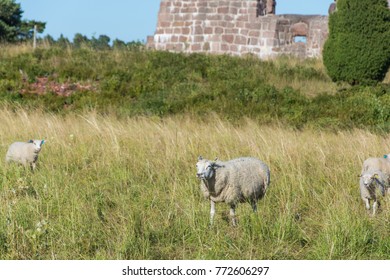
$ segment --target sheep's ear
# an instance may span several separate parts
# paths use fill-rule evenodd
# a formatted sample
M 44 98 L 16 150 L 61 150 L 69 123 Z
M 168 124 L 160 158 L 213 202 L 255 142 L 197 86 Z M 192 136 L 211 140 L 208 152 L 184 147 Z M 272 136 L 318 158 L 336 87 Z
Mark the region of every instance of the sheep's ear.
M 42 140 L 41 143 L 42 146 L 45 142 L 45 140 Z
M 387 153 L 386 155 L 383 156 L 383 158 L 387 159 L 388 157 Z
M 198 157 L 198 161 L 203 160 L 203 157 L 201 155 Z
M 211 164 L 214 170 L 218 169 L 219 168 L 223 167 L 225 166 L 215 163 L 217 162 L 212 162 Z
M 360 175 L 357 175 L 357 177 L 362 177 L 362 174 L 358 174 Z
M 28 142 L 29 143 L 33 143 L 34 141 L 30 139 Z

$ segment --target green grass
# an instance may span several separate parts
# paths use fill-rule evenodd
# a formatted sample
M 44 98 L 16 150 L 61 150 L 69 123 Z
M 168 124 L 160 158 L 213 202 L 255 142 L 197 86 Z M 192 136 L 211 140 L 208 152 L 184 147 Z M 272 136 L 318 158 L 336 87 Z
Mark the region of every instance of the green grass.
M 361 128 L 384 132 L 390 131 L 390 113 L 389 84 L 385 82 L 376 86 L 366 87 L 353 87 L 333 84 L 327 76 L 320 60 L 311 60 L 301 61 L 287 57 L 282 57 L 274 61 L 261 61 L 252 57 L 243 58 L 197 54 L 188 55 L 163 52 L 147 51 L 142 49 L 101 51 L 85 48 L 39 48 L 34 51 L 22 46 L 18 49 L 13 48 L 5 49 L 0 55 L 0 96 L 1 104 L 17 108 L 21 106 L 26 109 L 44 108 L 46 112 L 63 114 L 74 113 L 82 113 L 86 110 L 95 110 L 100 114 L 114 115 L 118 117 L 151 116 L 163 117 L 186 113 L 202 117 L 215 112 L 220 117 L 236 123 L 247 116 L 263 124 L 269 124 L 275 121 L 297 128 L 311 127 L 332 130 Z M 58 96 L 50 90 L 39 96 L 30 85 L 40 77 L 47 77 L 50 81 L 60 84 L 79 83 L 90 87 L 85 90 L 76 90 L 71 96 Z M 21 78 L 20 69 L 24 74 L 25 82 Z
M 382 201 L 382 210 L 375 218 L 367 215 L 359 194 L 358 177 L 363 160 L 370 156 L 380 156 L 389 152 L 390 106 L 388 77 L 383 84 L 371 87 L 349 87 L 331 83 L 318 59 L 302 61 L 285 57 L 272 61 L 260 61 L 252 57 L 241 58 L 195 54 L 189 55 L 145 51 L 141 49 L 104 51 L 66 48 L 41 48 L 33 51 L 26 45 L 0 47 L 0 157 L 5 154 L 10 143 L 34 138 L 46 140 L 35 173 L 16 164 L 8 165 L 0 159 L 0 259 L 388 259 L 390 252 L 389 224 L 390 202 L 386 196 Z M 238 227 L 229 225 L 228 206 L 218 204 L 214 227 L 209 227 L 209 202 L 202 197 L 195 174 L 195 162 L 199 155 L 226 160 L 241 156 L 255 156 L 269 164 L 271 171 L 271 185 L 265 198 L 260 201 L 257 214 L 252 214 L 250 205 L 242 204 L 237 209 Z M 29 85 L 42 75 L 57 83 L 79 83 L 93 86 L 89 90 L 77 91 L 70 96 L 60 98 L 50 91 L 41 96 L 29 91 Z M 25 82 L 18 70 L 23 70 Z
M 359 130 L 337 133 L 308 130 L 298 131 L 276 126 L 264 126 L 250 120 L 234 125 L 210 114 L 205 122 L 192 116 L 171 117 L 162 119 L 144 118 L 118 119 L 112 116 L 99 116 L 95 113 L 61 116 L 39 112 L 0 110 L 0 153 L 4 155 L 9 143 L 34 137 L 47 139 L 39 159 L 39 165 L 35 173 L 16 165 L 0 164 L 0 259 L 387 259 L 390 252 L 390 239 L 388 235 L 390 215 L 388 198 L 382 200 L 382 211 L 375 217 L 368 216 L 359 196 L 358 177 L 362 160 L 369 156 L 379 156 L 389 150 L 389 135 L 382 136 Z M 260 201 L 258 214 L 252 214 L 250 204 L 241 204 L 237 210 L 239 223 L 236 229 L 229 224 L 227 205 L 218 204 L 214 227 L 209 228 L 209 203 L 201 196 L 194 163 L 199 154 L 211 158 L 217 156 L 222 160 L 247 155 L 258 157 L 268 163 L 271 169 L 271 185 L 265 198 Z

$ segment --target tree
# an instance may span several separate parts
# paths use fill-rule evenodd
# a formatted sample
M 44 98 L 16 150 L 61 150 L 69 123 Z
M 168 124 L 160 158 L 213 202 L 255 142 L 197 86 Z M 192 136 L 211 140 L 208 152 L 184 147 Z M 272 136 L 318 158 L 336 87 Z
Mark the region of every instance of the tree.
M 32 21 L 22 20 L 22 16 L 23 12 L 20 5 L 13 0 L 0 0 L 0 41 L 5 42 L 11 42 L 22 41 L 33 38 L 32 37 L 34 26 L 37 26 L 37 30 L 40 34 L 45 30 L 45 23 L 37 21 Z
M 20 5 L 11 0 L 0 0 L 0 41 L 13 41 L 17 38 L 18 32 L 18 28 L 22 23 L 21 19 L 23 11 L 21 9 Z
M 91 44 L 94 49 L 101 50 L 106 50 L 110 49 L 110 47 L 109 43 L 111 39 L 106 35 L 100 35 L 98 38 L 92 37 L 91 42 Z
M 90 45 L 90 40 L 85 36 L 80 33 L 76 33 L 73 39 L 73 43 L 74 47 L 79 48 L 85 47 Z
M 68 38 L 67 38 L 63 36 L 65 35 L 61 34 L 56 43 L 58 46 L 63 47 L 68 47 L 72 44 L 71 43 Z
M 345 81 L 352 85 L 357 84 L 373 84 L 383 80 L 390 65 L 390 11 L 387 0 L 337 0 L 337 10 L 329 16 L 329 35 L 328 39 L 325 43 L 323 53 L 323 61 L 329 75 L 334 82 Z
M 116 38 L 113 42 L 113 48 L 116 49 L 125 49 L 126 47 L 126 43 L 124 41 L 117 39 Z
M 22 21 L 22 23 L 19 30 L 19 40 L 23 41 L 28 40 L 33 38 L 34 30 L 36 26 L 37 32 L 38 33 L 43 33 L 46 24 L 42 22 L 40 22 L 33 20 L 25 20 L 27 21 Z

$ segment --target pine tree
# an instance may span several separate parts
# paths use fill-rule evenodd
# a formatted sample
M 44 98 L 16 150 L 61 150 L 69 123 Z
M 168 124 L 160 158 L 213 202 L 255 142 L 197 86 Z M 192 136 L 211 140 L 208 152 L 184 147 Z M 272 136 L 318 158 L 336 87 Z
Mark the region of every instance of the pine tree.
M 343 81 L 347 82 L 352 85 L 359 84 L 373 84 L 383 80 L 390 66 L 390 11 L 387 0 L 337 0 L 337 10 L 329 16 L 329 37 L 324 46 L 323 55 L 323 61 L 328 73 L 332 80 L 336 82 Z
M 0 0 L 0 42 L 11 42 L 22 41 L 33 38 L 32 37 L 34 26 L 36 26 L 39 33 L 43 32 L 45 28 L 45 23 L 37 21 L 30 21 L 22 20 L 22 16 L 23 12 L 20 5 L 13 0 Z

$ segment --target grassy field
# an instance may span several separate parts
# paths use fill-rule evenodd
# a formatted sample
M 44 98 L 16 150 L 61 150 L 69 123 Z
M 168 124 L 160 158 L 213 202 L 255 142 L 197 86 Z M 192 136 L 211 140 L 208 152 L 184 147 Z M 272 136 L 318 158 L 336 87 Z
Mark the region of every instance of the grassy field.
M 201 118 L 188 114 L 161 118 L 149 117 L 117 118 L 110 115 L 103 116 L 93 112 L 61 115 L 3 107 L 0 112 L 0 156 L 4 156 L 9 144 L 16 140 L 47 139 L 41 152 L 38 167 L 35 173 L 16 165 L 7 165 L 0 160 L 0 259 L 387 259 L 390 254 L 390 202 L 387 197 L 382 200 L 382 211 L 375 217 L 368 216 L 359 195 L 358 178 L 362 161 L 369 156 L 380 156 L 390 151 L 390 134 L 380 135 L 357 129 L 347 131 L 331 132 L 310 129 L 296 130 L 280 125 L 259 125 L 255 120 L 243 119 L 234 125 L 214 114 Z M 228 206 L 218 203 L 214 227 L 209 227 L 209 203 L 201 195 L 195 169 L 197 155 L 225 160 L 240 156 L 255 156 L 269 164 L 271 171 L 271 184 L 267 195 L 259 204 L 258 214 L 252 214 L 249 204 L 242 204 L 237 208 L 238 226 L 234 228 L 228 223 Z

